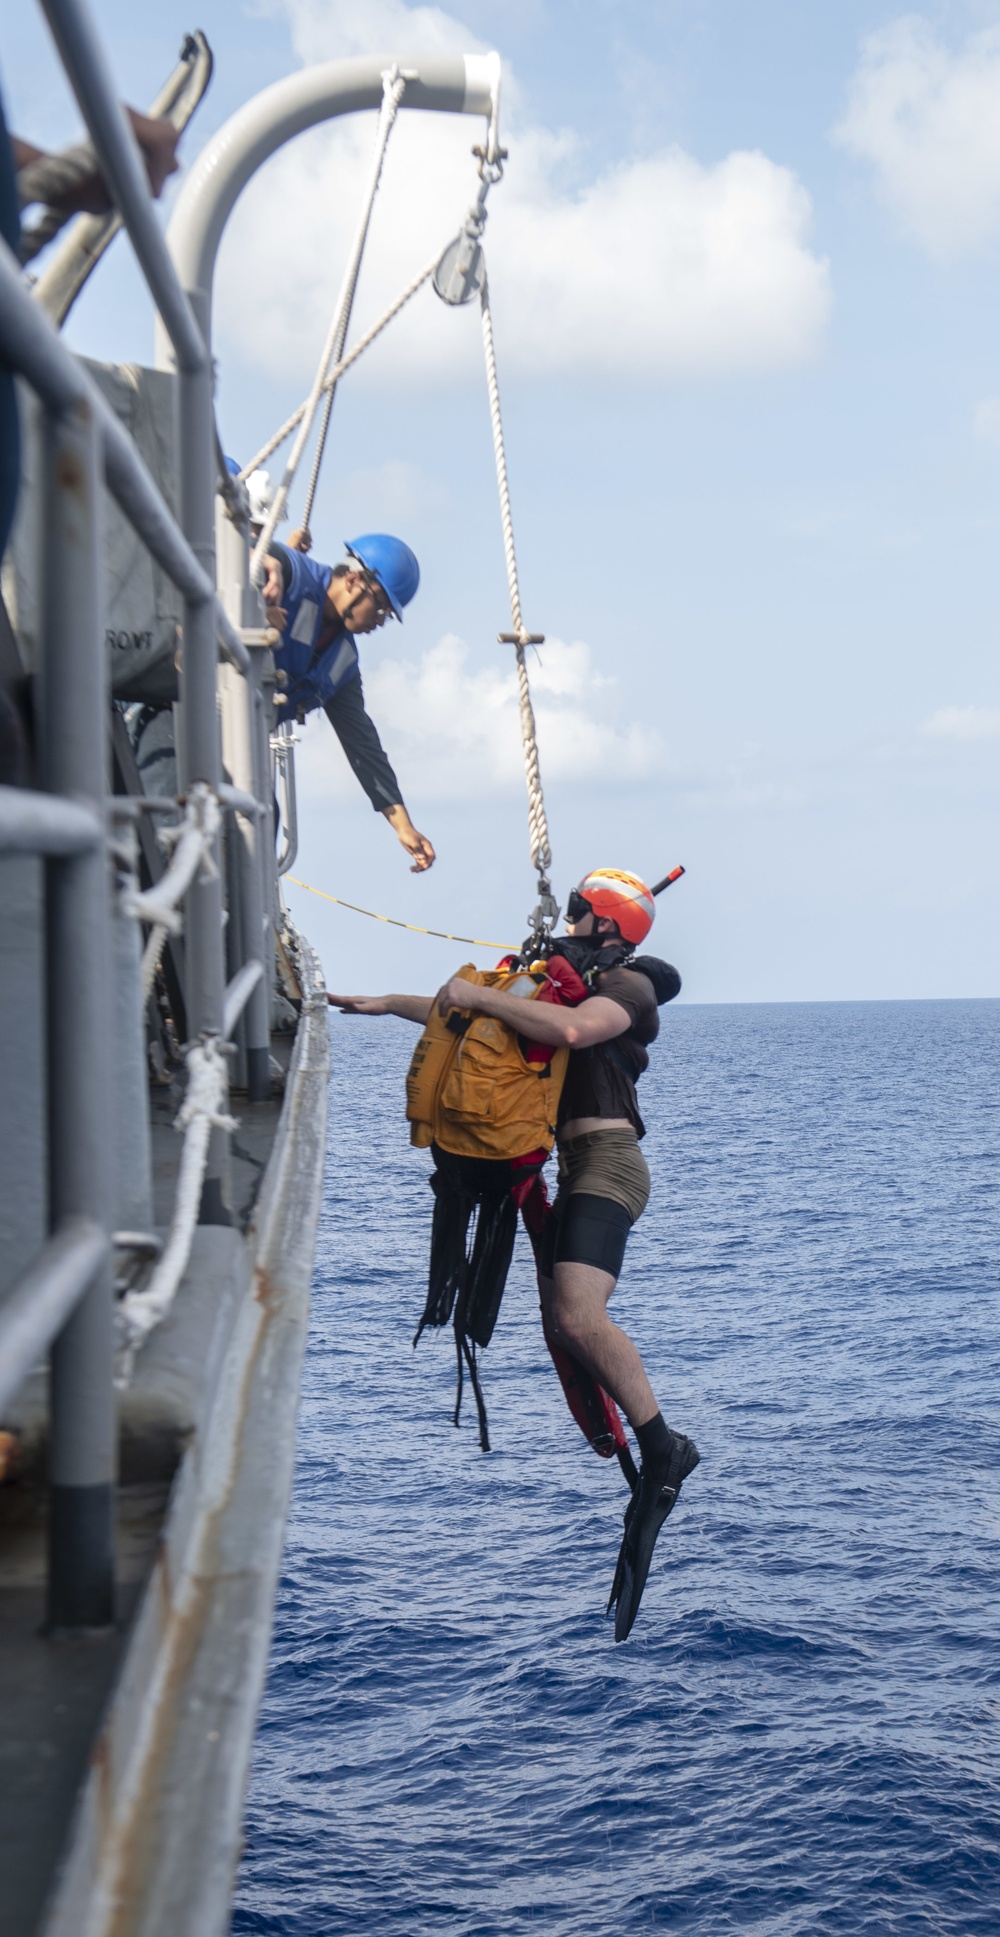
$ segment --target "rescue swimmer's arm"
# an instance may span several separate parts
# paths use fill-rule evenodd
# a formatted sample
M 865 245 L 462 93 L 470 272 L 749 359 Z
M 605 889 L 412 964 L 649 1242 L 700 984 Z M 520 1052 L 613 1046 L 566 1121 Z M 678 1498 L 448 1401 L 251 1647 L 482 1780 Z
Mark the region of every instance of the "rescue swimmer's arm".
M 428 1021 L 435 998 L 402 994 L 392 994 L 374 997 L 354 996 L 343 996 L 327 993 L 328 1005 L 339 1008 L 346 1015 L 393 1015 L 424 1026 Z
M 621 1035 L 631 1026 L 632 1018 L 622 1005 L 605 996 L 592 996 L 575 1008 L 563 1008 L 520 998 L 455 977 L 445 984 L 436 998 L 442 1016 L 455 1007 L 496 1017 L 530 1040 L 551 1046 L 577 1049 L 589 1047 Z

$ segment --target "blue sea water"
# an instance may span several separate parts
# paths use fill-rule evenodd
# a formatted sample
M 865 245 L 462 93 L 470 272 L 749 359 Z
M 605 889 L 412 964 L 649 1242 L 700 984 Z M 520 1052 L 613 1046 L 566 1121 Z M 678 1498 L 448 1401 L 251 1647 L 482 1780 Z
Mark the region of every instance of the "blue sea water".
M 428 1159 L 405 1144 L 399 1097 L 413 1033 L 404 1023 L 335 1019 L 329 1155 L 295 1488 L 268 1687 L 257 1742 L 233 1931 L 280 1937 L 636 1937 L 647 1930 L 955 1936 L 1000 1930 L 1000 1448 L 998 1252 L 1000 1002 L 697 1007 L 669 1009 L 642 1096 L 655 1192 L 631 1242 L 614 1310 L 639 1343 L 668 1420 L 695 1436 L 703 1457 L 660 1541 L 634 1635 L 620 1647 L 603 1617 L 620 1536 L 625 1491 L 616 1464 L 595 1458 L 569 1416 L 541 1339 L 524 1234 L 484 1373 L 495 1451 L 478 1452 L 473 1409 L 452 1429 L 454 1357 L 450 1333 L 410 1343 L 422 1304 L 429 1222 Z

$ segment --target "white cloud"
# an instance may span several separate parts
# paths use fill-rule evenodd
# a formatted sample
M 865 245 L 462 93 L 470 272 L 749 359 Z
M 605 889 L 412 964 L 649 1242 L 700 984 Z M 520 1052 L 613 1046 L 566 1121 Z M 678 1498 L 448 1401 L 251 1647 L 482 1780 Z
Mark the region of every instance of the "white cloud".
M 976 405 L 974 415 L 974 433 L 977 440 L 1000 449 L 1000 398 L 985 398 Z
M 525 788 L 515 673 L 498 663 L 474 664 L 468 647 L 455 635 L 446 635 L 417 661 L 387 659 L 364 670 L 366 703 L 407 794 L 422 799 L 465 799 Z M 657 737 L 636 725 L 619 728 L 613 718 L 616 682 L 595 670 L 588 645 L 550 639 L 529 669 L 543 782 L 630 783 L 654 772 L 660 758 Z M 305 729 L 297 770 L 303 797 L 315 805 L 349 794 L 357 785 L 330 739 L 328 723 L 320 718 Z
M 492 193 L 487 243 L 502 368 L 537 375 L 571 372 L 657 382 L 680 373 L 770 369 L 800 362 L 816 351 L 830 307 L 828 266 L 808 249 L 811 200 L 793 173 L 758 152 L 737 152 L 706 166 L 674 146 L 587 177 L 586 150 L 572 133 L 517 123 L 516 91 L 505 78 L 507 121 L 514 121 L 507 177 Z M 256 367 L 286 366 L 306 388 L 331 312 L 370 154 L 374 120 L 366 115 L 304 136 L 277 155 L 247 189 L 230 226 L 219 284 L 218 318 L 226 338 Z M 456 231 L 476 189 L 467 119 L 402 113 L 393 132 L 357 303 L 352 341 Z M 362 9 L 339 0 L 282 0 L 302 60 L 365 52 L 475 51 L 482 43 L 441 9 L 378 0 Z M 481 361 L 476 308 L 449 314 L 426 289 L 369 354 L 379 374 L 450 376 Z M 281 239 L 279 274 L 274 271 L 276 237 Z
M 407 523 L 418 514 L 438 514 L 446 510 L 450 500 L 446 485 L 421 467 L 401 459 L 389 459 L 382 463 L 349 471 L 341 480 L 342 499 L 351 505 L 353 521 L 359 531 L 373 529 L 383 522 L 390 526 Z
M 958 52 L 952 52 L 938 40 L 926 19 L 910 14 L 863 40 L 859 65 L 851 81 L 847 110 L 834 136 L 845 148 L 874 166 L 879 194 L 905 231 L 937 259 L 953 258 L 986 242 L 1000 227 L 1000 28 L 993 27 L 972 35 Z
M 1000 708 L 968 706 L 951 706 L 937 711 L 922 723 L 921 731 L 926 737 L 957 743 L 991 742 L 1000 739 Z
M 485 44 L 452 15 L 435 6 L 409 6 L 402 0 L 344 0 L 271 0 L 268 10 L 273 16 L 287 16 L 291 25 L 293 45 L 303 64 L 382 52 L 392 55 L 414 53 L 449 55 L 486 50 Z

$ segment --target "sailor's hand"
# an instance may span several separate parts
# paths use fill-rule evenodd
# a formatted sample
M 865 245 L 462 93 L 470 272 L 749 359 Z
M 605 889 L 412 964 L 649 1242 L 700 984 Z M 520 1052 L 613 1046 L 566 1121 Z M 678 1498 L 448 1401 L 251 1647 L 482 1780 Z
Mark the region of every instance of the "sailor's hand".
M 370 1015 L 383 1015 L 391 1013 L 390 997 L 356 996 L 346 996 L 333 994 L 328 992 L 327 997 L 328 1004 L 339 1009 L 345 1014 Z
M 414 858 L 411 872 L 424 872 L 432 866 L 436 858 L 434 849 L 429 839 L 416 829 L 402 803 L 397 803 L 383 811 L 405 851 Z
M 267 624 L 282 634 L 287 624 L 287 612 L 281 602 L 284 595 L 284 583 L 281 565 L 276 557 L 269 554 L 264 560 L 264 573 L 260 588 L 260 595 L 264 604 Z
M 289 549 L 305 554 L 310 552 L 312 545 L 312 534 L 308 527 L 292 529 L 287 542 Z
M 408 837 L 400 834 L 400 839 L 405 849 L 414 859 L 410 872 L 424 872 L 433 865 L 436 857 L 435 851 L 429 839 L 413 827 Z

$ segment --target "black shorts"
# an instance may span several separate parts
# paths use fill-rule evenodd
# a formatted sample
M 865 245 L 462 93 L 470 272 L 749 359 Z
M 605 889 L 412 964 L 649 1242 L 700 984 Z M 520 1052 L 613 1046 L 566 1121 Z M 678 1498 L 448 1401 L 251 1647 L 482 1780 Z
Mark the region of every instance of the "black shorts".
M 633 1221 L 628 1209 L 611 1199 L 585 1192 L 559 1193 L 545 1226 L 540 1243 L 538 1263 L 539 1274 L 551 1280 L 557 1262 L 571 1262 L 585 1264 L 606 1272 L 617 1280 L 620 1275 L 627 1241 Z

